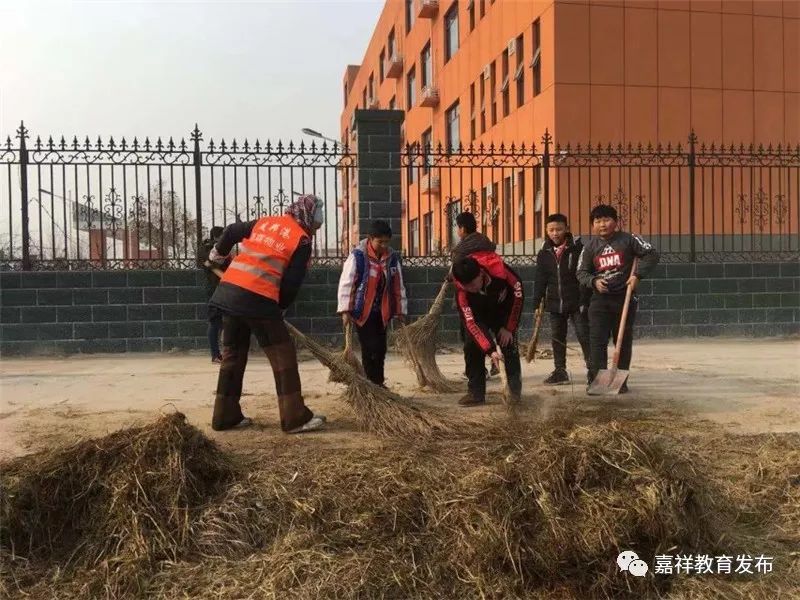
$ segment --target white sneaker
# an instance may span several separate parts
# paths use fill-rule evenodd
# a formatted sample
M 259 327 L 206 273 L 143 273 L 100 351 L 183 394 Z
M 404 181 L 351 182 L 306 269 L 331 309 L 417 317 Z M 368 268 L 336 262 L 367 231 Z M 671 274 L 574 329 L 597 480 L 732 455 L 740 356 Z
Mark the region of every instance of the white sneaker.
M 233 429 L 240 429 L 248 427 L 253 424 L 253 422 L 251 418 L 247 417 L 243 417 L 241 421 L 232 427 L 230 428 Z
M 307 422 L 301 426 L 288 431 L 288 433 L 292 434 L 303 433 L 319 429 L 323 427 L 326 420 L 325 416 L 315 415 Z

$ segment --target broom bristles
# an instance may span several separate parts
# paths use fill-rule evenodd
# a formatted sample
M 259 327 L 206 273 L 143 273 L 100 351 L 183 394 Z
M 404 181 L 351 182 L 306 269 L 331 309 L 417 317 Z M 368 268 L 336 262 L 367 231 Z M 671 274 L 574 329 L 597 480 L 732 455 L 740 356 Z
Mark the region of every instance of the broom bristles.
M 311 338 L 303 334 L 287 322 L 287 328 L 298 343 L 302 343 L 322 364 L 330 369 L 333 375 L 347 385 L 347 391 L 340 397 L 350 405 L 363 429 L 380 435 L 411 438 L 421 435 L 429 435 L 434 432 L 451 433 L 456 430 L 446 418 L 427 408 L 425 412 L 401 396 L 381 387 L 358 375 L 354 369 L 346 363 L 338 362 L 336 356 Z
M 462 387 L 459 382 L 448 380 L 441 372 L 436 361 L 437 333 L 449 283 L 444 281 L 427 314 L 399 331 L 397 337 L 397 345 L 407 363 L 414 367 L 419 387 L 427 387 L 439 393 L 451 393 L 459 391 Z

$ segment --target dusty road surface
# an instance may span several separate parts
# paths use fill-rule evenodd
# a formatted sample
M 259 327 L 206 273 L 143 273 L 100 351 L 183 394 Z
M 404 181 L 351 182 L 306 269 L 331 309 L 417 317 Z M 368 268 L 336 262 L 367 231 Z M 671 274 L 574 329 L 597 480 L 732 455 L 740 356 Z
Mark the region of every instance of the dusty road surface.
M 202 354 L 160 355 L 85 356 L 47 359 L 10 359 L 0 362 L 0 460 L 88 437 L 106 434 L 120 428 L 150 420 L 161 411 L 180 410 L 191 422 L 227 448 L 244 453 L 273 445 L 366 446 L 378 441 L 359 431 L 347 407 L 337 398 L 343 387 L 327 383 L 328 371 L 313 359 L 303 356 L 300 368 L 306 402 L 313 410 L 327 415 L 330 423 L 326 431 L 305 436 L 286 436 L 279 431 L 273 379 L 265 356 L 252 353 L 245 380 L 244 412 L 256 420 L 256 426 L 246 431 L 215 433 L 209 426 L 218 369 Z M 524 418 L 543 420 L 568 411 L 588 420 L 594 418 L 672 418 L 713 424 L 712 429 L 742 434 L 800 432 L 800 339 L 738 340 L 702 340 L 636 342 L 629 394 L 612 398 L 588 397 L 584 391 L 585 372 L 575 352 L 570 353 L 568 362 L 576 384 L 549 388 L 540 383 L 552 368 L 552 361 L 544 358 L 523 367 Z M 441 406 L 456 418 L 483 420 L 502 413 L 499 380 L 489 382 L 489 402 L 485 407 L 463 409 L 455 405 L 460 394 L 434 395 L 417 389 L 413 374 L 396 354 L 391 354 L 387 364 L 388 385 L 395 391 L 426 404 Z M 444 374 L 456 380 L 463 369 L 463 359 L 457 347 L 442 352 L 437 359 Z

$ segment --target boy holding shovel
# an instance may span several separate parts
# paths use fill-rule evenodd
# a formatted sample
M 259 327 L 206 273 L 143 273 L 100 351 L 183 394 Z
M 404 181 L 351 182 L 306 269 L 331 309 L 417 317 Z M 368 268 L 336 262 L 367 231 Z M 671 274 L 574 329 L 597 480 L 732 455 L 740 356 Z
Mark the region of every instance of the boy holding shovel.
M 658 263 L 659 257 L 654 247 L 639 236 L 618 230 L 618 217 L 616 209 L 612 206 L 600 204 L 592 209 L 590 218 L 595 236 L 584 245 L 578 264 L 577 277 L 582 286 L 594 289 L 589 308 L 590 344 L 590 357 L 589 382 L 590 386 L 599 371 L 607 369 L 607 345 L 610 335 L 617 344 L 617 336 L 625 305 L 626 293 L 629 285 L 634 292 L 639 280 L 649 275 Z M 618 366 L 621 371 L 628 371 L 631 362 L 633 329 L 638 301 L 637 296 L 632 296 L 628 307 Z M 619 393 L 626 393 L 628 389 L 626 380 L 619 389 Z M 637 266 L 634 271 L 634 262 L 638 257 Z

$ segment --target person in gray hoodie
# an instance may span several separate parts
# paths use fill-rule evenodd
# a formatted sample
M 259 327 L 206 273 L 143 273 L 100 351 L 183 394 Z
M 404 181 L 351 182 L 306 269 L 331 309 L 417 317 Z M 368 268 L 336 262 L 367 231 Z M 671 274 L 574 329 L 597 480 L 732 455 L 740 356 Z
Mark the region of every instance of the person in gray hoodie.
M 590 355 L 589 384 L 600 370 L 607 368 L 607 346 L 609 337 L 613 337 L 615 344 L 621 318 L 628 284 L 632 285 L 634 290 L 641 279 L 648 276 L 659 262 L 659 256 L 653 246 L 637 235 L 618 230 L 618 217 L 616 209 L 612 206 L 600 204 L 592 209 L 590 218 L 595 236 L 585 244 L 580 256 L 576 275 L 580 284 L 594 290 L 589 307 Z M 639 299 L 634 294 L 628 312 L 618 368 L 628 370 L 631 362 L 633 329 Z M 634 257 L 640 258 L 637 269 L 633 272 Z M 628 392 L 627 381 L 621 388 L 620 393 Z

